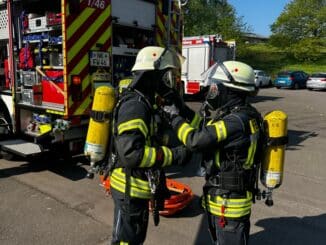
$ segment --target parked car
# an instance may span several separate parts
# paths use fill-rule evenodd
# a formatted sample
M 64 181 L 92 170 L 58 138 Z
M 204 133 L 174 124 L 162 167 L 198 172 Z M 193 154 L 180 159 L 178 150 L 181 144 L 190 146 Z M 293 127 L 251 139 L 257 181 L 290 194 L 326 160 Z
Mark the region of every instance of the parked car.
M 261 70 L 254 70 L 255 76 L 255 81 L 256 87 L 263 87 L 270 86 L 272 85 L 272 81 L 271 78 L 265 71 Z
M 307 83 L 306 85 L 309 90 L 315 89 L 319 89 L 320 90 L 326 89 L 326 72 L 317 72 L 319 73 L 314 73 L 310 75 L 307 81 Z
M 306 83 L 308 78 L 308 74 L 303 71 L 281 71 L 283 72 L 279 72 L 275 80 L 274 81 L 274 86 L 278 89 L 282 87 L 295 89 L 304 88 L 306 87 Z

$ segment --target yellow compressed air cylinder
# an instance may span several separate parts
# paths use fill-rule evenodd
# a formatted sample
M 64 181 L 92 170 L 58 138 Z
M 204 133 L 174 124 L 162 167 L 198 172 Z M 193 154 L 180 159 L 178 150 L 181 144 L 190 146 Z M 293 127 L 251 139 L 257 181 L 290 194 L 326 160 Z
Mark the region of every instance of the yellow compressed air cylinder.
M 86 141 L 84 149 L 84 154 L 90 157 L 91 167 L 97 162 L 103 160 L 105 155 L 109 140 L 110 135 L 109 128 L 111 125 L 110 116 L 114 108 L 116 101 L 114 87 L 107 85 L 96 88 L 92 107 L 92 111 L 87 134 Z
M 273 189 L 278 188 L 282 183 L 284 168 L 285 147 L 287 136 L 287 116 L 284 112 L 279 110 L 276 110 L 266 114 L 264 118 L 264 123 L 266 132 L 269 139 L 269 143 L 265 152 L 264 157 L 262 162 L 261 175 L 261 182 L 266 188 Z

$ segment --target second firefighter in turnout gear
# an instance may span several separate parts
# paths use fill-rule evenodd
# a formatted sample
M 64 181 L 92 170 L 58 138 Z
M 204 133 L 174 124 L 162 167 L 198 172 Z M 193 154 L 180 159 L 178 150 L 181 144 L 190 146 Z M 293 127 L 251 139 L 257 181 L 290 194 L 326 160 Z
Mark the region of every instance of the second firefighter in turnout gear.
M 177 134 L 180 141 L 192 151 L 199 151 L 203 153 L 203 161 L 206 171 L 206 182 L 203 189 L 202 205 L 206 210 L 211 236 L 215 244 L 222 245 L 238 245 L 247 244 L 249 237 L 251 206 L 256 188 L 256 167 L 260 162 L 261 144 L 263 127 L 261 114 L 248 102 L 248 96 L 256 95 L 253 69 L 244 63 L 235 61 L 227 61 L 216 65 L 211 70 L 209 80 L 211 84 L 206 100 L 203 105 L 203 114 L 215 112 L 209 120 L 203 120 L 203 124 L 199 129 L 195 129 L 181 117 L 177 115 L 177 107 L 173 105 L 163 108 L 172 120 L 172 125 Z
M 149 215 L 149 200 L 152 199 L 153 206 L 154 224 L 158 225 L 158 212 L 163 209 L 164 199 L 169 197 L 169 191 L 166 186 L 163 168 L 173 164 L 183 164 L 187 160 L 188 152 L 184 146 L 172 148 L 163 145 L 158 135 L 160 121 L 161 119 L 155 107 L 157 96 L 165 96 L 174 88 L 173 71 L 180 69 L 180 59 L 175 51 L 154 46 L 142 48 L 138 54 L 132 70 L 134 76 L 131 82 L 123 92 L 115 109 L 114 116 L 114 145 L 117 158 L 110 176 L 111 191 L 115 205 L 112 244 L 141 244 L 145 241 Z

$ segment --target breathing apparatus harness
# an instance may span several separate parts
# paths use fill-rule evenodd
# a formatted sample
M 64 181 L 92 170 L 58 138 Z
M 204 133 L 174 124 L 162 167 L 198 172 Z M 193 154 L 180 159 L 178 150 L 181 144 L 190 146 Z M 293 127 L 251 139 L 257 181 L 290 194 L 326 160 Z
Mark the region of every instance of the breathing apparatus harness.
M 208 207 L 209 203 L 208 196 L 215 197 L 220 196 L 225 200 L 231 198 L 241 198 L 246 197 L 248 191 L 252 192 L 252 201 L 255 202 L 256 194 L 258 191 L 258 179 L 260 160 L 258 155 L 259 149 L 256 152 L 254 162 L 249 169 L 244 169 L 243 164 L 243 160 L 239 159 L 239 153 L 244 142 L 244 140 L 236 140 L 238 141 L 228 144 L 227 147 L 231 151 L 224 153 L 222 161 L 219 168 L 217 167 L 213 156 L 205 162 L 206 174 L 206 183 L 203 188 L 204 200 L 210 233 L 214 241 L 217 240 L 215 228 L 214 216 L 209 212 Z M 231 115 L 230 114 L 240 121 L 244 130 L 245 126 L 244 120 L 247 114 L 252 115 L 251 117 L 258 119 L 258 112 L 248 104 L 241 106 L 237 106 L 231 109 L 230 105 L 234 103 L 230 101 L 217 111 L 216 115 L 213 119 L 214 122 Z M 221 215 L 218 220 L 218 225 L 222 227 L 226 226 L 226 220 L 224 216 L 225 208 L 224 203 L 221 207 Z M 260 119 L 259 124 L 262 122 Z
M 208 221 L 209 228 L 213 241 L 217 240 L 215 228 L 214 216 L 208 211 L 209 203 L 208 196 L 221 196 L 225 201 L 229 198 L 241 198 L 246 197 L 248 191 L 252 192 L 252 201 L 255 202 L 256 197 L 256 193 L 258 193 L 258 181 L 259 167 L 261 160 L 259 154 L 259 149 L 256 149 L 255 158 L 253 164 L 247 169 L 244 168 L 243 164 L 245 160 L 239 158 L 239 153 L 241 152 L 243 145 L 247 143 L 245 138 L 228 143 L 224 148 L 221 157 L 223 158 L 219 167 L 217 167 L 215 157 L 211 157 L 205 162 L 206 172 L 206 183 L 203 188 L 204 200 Z M 255 119 L 260 132 L 262 128 L 262 120 L 260 115 L 255 109 L 245 102 L 243 106 L 241 102 L 242 98 L 232 98 L 223 103 L 217 110 L 212 122 L 220 120 L 228 116 L 231 116 L 238 120 L 242 126 L 244 133 L 251 135 L 250 127 L 246 126 L 246 122 L 248 121 L 248 116 Z M 237 82 L 226 68 L 223 63 L 219 63 L 219 65 L 227 77 L 229 81 L 222 81 L 226 83 L 231 83 L 237 85 L 246 86 L 248 85 Z M 206 125 L 206 118 L 209 113 L 210 105 L 206 100 L 201 109 L 201 113 L 204 117 L 204 121 L 203 125 Z M 224 216 L 226 203 L 221 206 L 221 215 L 219 218 L 218 224 L 223 227 L 227 224 Z M 257 147 L 261 144 L 257 143 Z
M 253 190 L 253 183 L 252 178 L 256 178 L 255 177 L 252 172 L 255 164 L 261 161 L 258 159 L 254 159 L 254 165 L 249 169 L 244 169 L 242 165 L 243 160 L 239 159 L 239 155 L 241 148 L 245 142 L 244 138 L 228 144 L 224 148 L 226 151 L 225 155 L 226 163 L 222 162 L 219 170 L 215 169 L 211 169 L 213 176 L 217 171 L 216 179 L 211 179 L 212 185 L 218 188 L 218 189 L 238 192 L 242 192 L 245 190 Z M 220 113 L 212 120 L 217 121 L 223 119 L 226 115 L 231 116 L 230 115 L 240 121 L 241 124 L 244 130 L 246 129 L 245 123 L 245 119 L 246 115 L 251 114 L 257 121 L 259 120 L 258 124 L 263 123 L 259 119 L 257 115 L 260 115 L 254 109 L 248 105 L 238 106 L 228 111 L 230 112 L 221 110 Z M 261 125 L 257 125 L 260 131 Z M 228 151 L 229 148 L 232 151 Z M 257 149 L 256 153 L 259 152 Z
M 119 159 L 116 148 L 114 145 L 115 140 L 114 140 L 117 136 L 117 127 L 116 123 L 118 118 L 118 112 L 120 107 L 122 103 L 137 96 L 139 96 L 137 100 L 145 105 L 152 113 L 152 118 L 151 120 L 154 124 L 155 116 L 155 110 L 148 99 L 145 96 L 145 95 L 138 90 L 132 87 L 128 87 L 120 94 L 119 99 L 114 110 L 113 115 L 113 119 L 112 136 L 110 139 L 110 147 L 108 153 L 107 164 L 103 169 L 105 174 L 104 175 L 104 180 L 109 176 L 115 168 L 124 167 L 126 179 L 125 188 L 124 198 L 127 208 L 129 208 L 130 200 L 131 196 L 130 195 L 131 187 L 130 180 L 132 173 L 132 169 L 121 165 L 119 162 Z M 170 197 L 170 193 L 166 186 L 166 180 L 164 171 L 160 168 L 153 167 L 148 169 L 144 170 L 148 180 L 152 195 L 151 200 L 151 208 L 153 215 L 154 223 L 156 227 L 159 223 L 159 211 L 164 210 L 164 200 Z M 155 147 L 157 145 L 157 141 L 153 135 L 150 137 L 151 145 Z M 139 79 L 139 77 L 135 79 Z
M 219 191 L 214 195 L 225 194 L 232 192 L 243 192 L 247 190 L 254 192 L 254 181 L 257 181 L 256 174 L 253 173 L 252 169 L 244 169 L 243 166 L 238 166 L 242 162 L 239 158 L 239 153 L 246 139 L 241 139 L 234 142 L 227 144 L 225 150 L 226 150 L 225 155 L 226 162 L 222 163 L 218 170 L 216 164 L 212 159 L 206 163 L 207 174 L 206 178 L 209 186 L 217 188 Z M 231 116 L 237 119 L 241 124 L 244 131 L 248 134 L 251 130 L 244 123 L 248 120 L 248 116 L 257 120 L 259 131 L 263 128 L 262 124 L 263 122 L 259 113 L 246 102 L 243 104 L 243 98 L 235 97 L 233 98 L 228 98 L 228 100 L 217 108 L 213 121 L 217 121 L 222 119 L 227 116 Z M 236 81 L 222 62 L 219 62 L 217 67 L 219 66 L 227 77 L 229 81 L 223 81 L 223 82 L 235 84 L 241 84 L 242 87 L 247 85 Z M 203 105 L 202 110 L 204 117 L 204 125 L 206 125 L 206 115 L 210 106 L 207 101 Z M 254 159 L 255 161 L 252 168 L 255 168 L 256 161 L 260 161 L 260 159 Z M 231 149 L 230 153 L 227 149 Z

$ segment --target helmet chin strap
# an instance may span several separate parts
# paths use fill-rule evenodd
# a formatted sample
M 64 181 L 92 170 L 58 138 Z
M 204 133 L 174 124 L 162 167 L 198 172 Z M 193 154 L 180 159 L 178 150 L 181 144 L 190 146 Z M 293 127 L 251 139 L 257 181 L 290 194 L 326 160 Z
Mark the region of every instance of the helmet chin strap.
M 216 112 L 216 116 L 217 118 L 228 113 L 232 108 L 240 105 L 244 103 L 246 101 L 237 93 L 235 93 L 230 89 L 222 85 L 224 87 L 223 91 L 219 96 L 219 98 L 215 98 L 219 100 L 219 104 L 217 108 L 213 108 L 210 104 L 206 102 L 209 109 Z
M 239 105 L 237 104 L 241 103 L 242 99 L 240 98 L 235 98 L 228 100 L 228 101 L 216 110 L 216 111 L 220 111 L 233 106 L 234 105 Z

